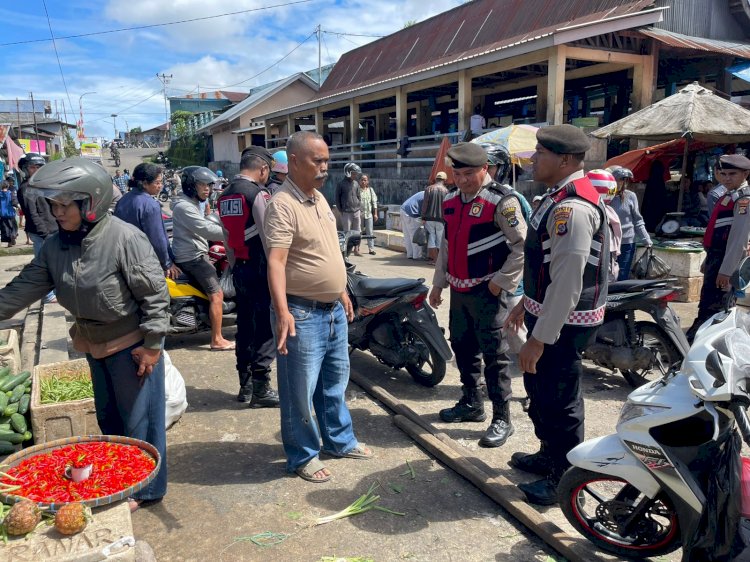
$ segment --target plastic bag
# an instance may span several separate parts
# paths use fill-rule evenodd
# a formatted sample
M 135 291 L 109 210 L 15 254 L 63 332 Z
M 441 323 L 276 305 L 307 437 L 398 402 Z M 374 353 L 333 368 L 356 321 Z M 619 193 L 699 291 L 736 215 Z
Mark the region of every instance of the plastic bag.
M 741 513 L 742 517 L 750 519 L 750 458 L 742 457 L 742 465 L 741 488 L 742 495 L 741 508 Z
M 165 418 L 166 428 L 168 428 L 178 421 L 189 405 L 186 398 L 186 389 L 184 380 L 181 374 L 171 361 L 169 354 L 165 351 L 163 351 L 165 367 L 165 397 L 166 401 Z
M 636 263 L 634 269 L 634 276 L 638 279 L 659 279 L 667 277 L 670 274 L 671 268 L 665 261 L 653 254 L 653 249 L 649 247 L 643 253 Z
M 232 275 L 231 268 L 227 267 L 223 272 L 220 278 L 220 286 L 224 295 L 224 298 L 231 299 L 235 297 L 236 293 L 233 281 Z
M 424 225 L 422 225 L 417 228 L 412 237 L 412 242 L 417 245 L 422 246 L 427 245 L 427 234 Z

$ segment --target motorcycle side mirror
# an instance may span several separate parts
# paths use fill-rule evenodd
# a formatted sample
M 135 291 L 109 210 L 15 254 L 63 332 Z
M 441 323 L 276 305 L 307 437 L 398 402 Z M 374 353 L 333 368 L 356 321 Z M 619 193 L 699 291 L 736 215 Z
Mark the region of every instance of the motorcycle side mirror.
M 730 282 L 735 291 L 737 298 L 745 297 L 745 292 L 750 285 L 750 257 L 745 257 L 740 263 L 736 271 L 731 275 Z
M 707 357 L 705 364 L 707 372 L 713 376 L 716 381 L 713 385 L 715 389 L 726 383 L 726 379 L 718 350 L 713 349 Z

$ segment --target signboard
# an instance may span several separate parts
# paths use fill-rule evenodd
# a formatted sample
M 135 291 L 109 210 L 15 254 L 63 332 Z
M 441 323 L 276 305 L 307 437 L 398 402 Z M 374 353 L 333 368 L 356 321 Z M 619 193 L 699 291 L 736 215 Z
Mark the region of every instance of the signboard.
M 46 141 L 43 140 L 37 141 L 33 139 L 18 139 L 18 144 L 23 148 L 24 152 L 29 153 L 34 152 L 32 153 L 46 154 Z
M 101 148 L 99 144 L 95 143 L 81 143 L 80 148 L 82 157 L 96 160 L 100 162 L 102 157 L 101 152 Z

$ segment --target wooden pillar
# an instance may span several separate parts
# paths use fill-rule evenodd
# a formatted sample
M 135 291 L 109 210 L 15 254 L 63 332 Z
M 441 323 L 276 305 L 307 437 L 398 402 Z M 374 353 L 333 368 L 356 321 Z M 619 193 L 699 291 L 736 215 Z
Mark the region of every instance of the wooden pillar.
M 652 104 L 656 77 L 655 75 L 656 63 L 653 55 L 643 55 L 643 63 L 634 65 L 633 76 L 633 90 L 631 99 L 633 111 L 637 111 Z
M 270 124 L 268 120 L 264 120 L 264 125 L 265 147 L 268 148 L 270 147 Z
M 720 62 L 717 79 L 717 88 L 726 94 L 731 97 L 732 93 L 732 81 L 733 77 L 732 73 L 725 70 L 732 65 L 733 59 L 730 57 L 722 57 L 718 60 Z
M 324 135 L 324 125 L 323 120 L 322 113 L 319 108 L 315 108 L 314 113 L 314 119 L 315 123 L 316 131 L 319 135 Z
M 293 116 L 288 114 L 287 119 L 287 128 L 286 137 L 289 137 L 294 131 L 294 123 L 295 121 Z
M 541 78 L 537 81 L 536 92 L 537 96 L 536 101 L 536 116 L 535 118 L 537 122 L 544 122 L 547 118 L 547 95 L 548 81 L 546 77 L 545 78 Z
M 351 99 L 349 104 L 350 122 L 350 143 L 355 143 L 359 142 L 359 103 L 355 99 Z
M 396 109 L 397 131 L 397 140 L 399 141 L 406 135 L 408 114 L 407 101 L 407 94 L 400 85 L 396 91 Z M 400 175 L 401 163 L 400 161 L 401 157 L 400 155 L 396 157 L 400 160 L 397 164 L 397 170 Z
M 458 73 L 458 119 L 457 130 L 466 132 L 470 127 L 470 118 L 473 112 L 472 105 L 472 81 L 466 70 L 460 70 Z
M 550 54 L 548 65 L 547 106 L 547 122 L 551 125 L 559 125 L 563 123 L 564 115 L 564 110 L 563 106 L 564 102 L 565 75 L 566 57 L 566 49 L 565 45 L 560 45 L 553 48 Z

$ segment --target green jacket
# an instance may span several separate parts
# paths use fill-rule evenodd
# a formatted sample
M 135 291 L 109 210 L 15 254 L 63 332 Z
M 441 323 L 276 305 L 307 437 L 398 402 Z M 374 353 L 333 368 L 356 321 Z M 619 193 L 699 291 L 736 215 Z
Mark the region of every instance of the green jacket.
M 64 244 L 57 232 L 45 239 L 39 257 L 24 267 L 20 274 L 0 291 L 0 319 L 6 319 L 45 296 L 51 289 L 55 289 L 58 302 L 76 318 L 71 334 L 77 333 L 93 343 L 102 343 L 120 337 L 140 328 L 144 336 L 144 346 L 157 350 L 169 328 L 169 296 L 162 268 L 147 238 L 140 230 L 114 217 L 105 216 L 91 231 L 79 246 Z

